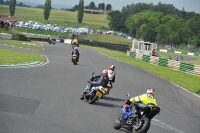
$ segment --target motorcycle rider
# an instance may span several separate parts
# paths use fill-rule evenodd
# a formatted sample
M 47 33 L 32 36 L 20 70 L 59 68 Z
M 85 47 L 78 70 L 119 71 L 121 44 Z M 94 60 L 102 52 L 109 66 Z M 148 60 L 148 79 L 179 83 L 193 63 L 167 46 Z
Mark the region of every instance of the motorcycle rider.
M 138 110 L 144 109 L 144 107 L 145 107 L 149 104 L 154 104 L 152 105 L 158 106 L 157 102 L 154 96 L 154 94 L 155 90 L 151 88 L 148 88 L 146 94 L 141 94 L 143 95 L 136 96 L 127 100 L 126 104 L 130 105 L 130 104 L 134 103 L 134 105 L 137 113 Z
M 107 86 L 108 83 L 110 83 L 112 89 L 112 82 L 115 82 L 115 74 L 114 69 L 115 71 L 115 66 L 113 65 L 109 65 L 111 66 L 107 69 L 104 69 L 100 75 L 94 76 L 94 75 L 92 76 L 90 86 L 86 87 L 83 92 L 80 98 L 82 101 L 84 98 L 84 94 L 85 96 L 86 91 L 90 91 L 92 87 L 103 87 L 103 88 Z
M 79 61 L 79 51 L 77 47 L 78 46 L 74 46 L 72 52 L 71 53 L 73 57 L 74 54 L 77 55 L 77 61 Z M 72 59 L 71 57 L 72 61 L 74 60 Z

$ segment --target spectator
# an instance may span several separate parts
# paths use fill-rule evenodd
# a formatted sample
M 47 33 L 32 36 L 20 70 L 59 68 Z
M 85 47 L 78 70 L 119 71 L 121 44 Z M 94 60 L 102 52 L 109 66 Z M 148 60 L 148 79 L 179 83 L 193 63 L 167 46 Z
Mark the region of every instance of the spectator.
M 171 56 L 169 56 L 169 60 L 171 60 Z
M 175 60 L 178 61 L 178 57 L 179 56 L 175 55 Z
M 183 60 L 183 57 L 181 55 L 181 60 Z
M 156 56 L 156 52 L 155 49 L 153 49 L 152 54 L 152 56 Z
M 132 45 L 129 45 L 129 49 L 131 53 L 132 51 Z

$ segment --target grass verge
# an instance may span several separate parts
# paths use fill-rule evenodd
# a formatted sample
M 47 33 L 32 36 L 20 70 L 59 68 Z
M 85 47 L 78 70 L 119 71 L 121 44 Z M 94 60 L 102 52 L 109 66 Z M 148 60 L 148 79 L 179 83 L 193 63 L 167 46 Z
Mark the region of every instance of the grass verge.
M 29 49 L 38 50 L 42 50 L 42 46 L 40 42 L 34 41 L 25 41 L 11 40 L 5 40 L 1 39 L 0 42 L 0 44 L 4 44 L 11 45 L 18 47 L 29 48 Z
M 196 94 L 200 94 L 200 76 L 192 75 L 179 71 L 174 70 L 166 67 L 158 66 L 153 65 L 136 59 L 135 58 L 127 57 L 127 55 L 123 52 L 116 51 L 98 47 L 94 47 L 83 45 L 83 46 L 91 48 L 95 50 L 103 53 L 109 56 L 122 61 L 138 67 L 146 71 L 156 75 L 162 78 L 170 81 L 178 85 L 183 87 L 192 92 Z M 186 81 L 188 82 L 185 82 Z
M 43 56 L 29 53 L 15 51 L 13 50 L 9 50 L 0 48 L 0 54 L 1 52 L 0 60 L 0 64 L 17 64 L 25 62 L 38 61 L 42 61 L 42 62 L 46 60 L 47 59 Z

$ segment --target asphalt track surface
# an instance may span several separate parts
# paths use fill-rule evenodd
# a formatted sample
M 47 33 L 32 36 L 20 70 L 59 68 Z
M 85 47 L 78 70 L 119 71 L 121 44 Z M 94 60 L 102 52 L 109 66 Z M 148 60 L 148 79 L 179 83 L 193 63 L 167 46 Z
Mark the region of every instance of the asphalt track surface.
M 200 97 L 197 96 L 165 80 L 144 71 L 138 68 L 110 58 L 102 54 L 85 47 L 80 46 L 79 50 L 81 51 L 80 61 L 77 66 L 74 66 L 71 61 L 71 46 L 62 44 L 50 45 L 45 44 L 44 47 L 44 51 L 37 51 L 6 46 L 0 46 L 0 47 L 33 53 L 45 55 L 48 57 L 49 63 L 43 66 L 30 68 L 0 68 L 0 133 L 125 133 L 128 131 L 121 129 L 118 131 L 113 128 L 113 122 L 121 112 L 121 106 L 125 102 L 127 92 L 134 96 L 144 93 L 148 87 L 154 88 L 156 92 L 155 96 L 161 109 L 160 115 L 158 115 L 152 119 L 152 123 L 148 133 L 199 133 L 200 129 L 200 116 L 199 112 L 200 108 Z M 107 68 L 110 64 L 114 64 L 116 67 L 116 81 L 113 85 L 113 88 L 109 94 L 92 105 L 87 103 L 84 99 L 82 102 L 79 98 L 81 93 L 86 85 L 88 79 L 93 71 L 99 73 L 105 68 Z

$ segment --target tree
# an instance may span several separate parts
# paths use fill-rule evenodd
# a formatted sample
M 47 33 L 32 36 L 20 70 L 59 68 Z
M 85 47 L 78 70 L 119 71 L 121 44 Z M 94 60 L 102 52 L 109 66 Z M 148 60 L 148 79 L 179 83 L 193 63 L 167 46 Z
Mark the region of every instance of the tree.
M 78 19 L 78 23 L 82 23 L 82 21 L 84 14 L 84 0 L 80 0 L 79 2 L 78 9 L 78 14 L 77 15 Z
M 78 10 L 78 5 L 76 4 L 73 8 L 73 10 Z
M 15 12 L 16 2 L 16 0 L 10 0 L 9 8 L 10 10 L 10 16 L 14 16 Z
M 95 3 L 92 1 L 89 6 L 90 9 L 95 9 Z
M 51 0 L 46 0 L 44 6 L 44 10 L 43 15 L 44 13 L 44 19 L 47 20 L 48 20 L 50 14 L 51 8 Z
M 34 6 L 37 8 L 44 8 L 44 5 L 36 5 L 38 6 Z
M 115 12 L 110 12 L 107 17 L 107 18 L 109 21 L 109 23 L 108 24 L 111 30 L 120 31 L 124 25 L 122 19 L 123 17 L 121 12 L 119 11 L 113 11 Z
M 105 10 L 105 3 L 100 3 L 99 2 L 98 9 Z
M 111 4 L 107 4 L 106 6 L 106 10 L 112 10 L 112 8 Z
M 4 0 L 0 0 L 0 4 L 4 4 Z

